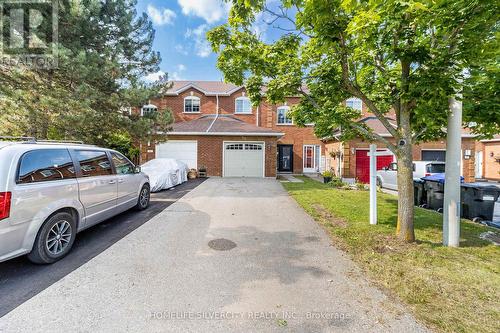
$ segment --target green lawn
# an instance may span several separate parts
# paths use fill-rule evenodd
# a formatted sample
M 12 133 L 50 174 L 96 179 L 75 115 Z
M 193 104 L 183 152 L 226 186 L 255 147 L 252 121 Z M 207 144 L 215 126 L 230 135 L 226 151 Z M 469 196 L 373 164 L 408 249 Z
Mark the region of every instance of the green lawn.
M 339 190 L 302 176 L 304 183 L 282 183 L 293 198 L 330 233 L 335 244 L 349 253 L 353 259 L 365 270 L 369 278 L 384 289 L 407 304 L 417 318 L 435 330 L 442 332 L 500 332 L 500 248 L 478 238 L 479 234 L 491 229 L 470 222 L 462 221 L 461 248 L 446 248 L 441 245 L 442 233 L 442 216 L 434 212 L 417 208 L 415 214 L 415 223 L 417 243 L 409 244 L 398 242 L 395 236 L 397 209 L 397 196 L 378 192 L 378 225 L 374 226 L 369 225 L 369 191 Z

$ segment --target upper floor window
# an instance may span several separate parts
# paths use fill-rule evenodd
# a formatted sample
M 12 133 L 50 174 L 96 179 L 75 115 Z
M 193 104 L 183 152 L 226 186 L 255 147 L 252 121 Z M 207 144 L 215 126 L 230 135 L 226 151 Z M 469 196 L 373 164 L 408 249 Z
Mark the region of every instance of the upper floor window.
M 362 111 L 362 100 L 358 98 L 348 98 L 346 102 L 346 106 L 352 108 L 356 110 Z
M 146 116 L 157 111 L 158 109 L 155 105 L 151 104 L 147 104 L 149 105 L 144 105 L 141 109 L 141 116 Z
M 252 112 L 252 107 L 250 99 L 247 97 L 240 97 L 236 99 L 235 104 L 235 113 L 244 114 L 251 114 Z
M 189 96 L 184 99 L 184 112 L 187 113 L 199 113 L 200 111 L 200 98 L 195 96 Z
M 286 106 L 281 106 L 283 107 L 278 107 L 277 112 L 278 120 L 277 118 L 277 123 L 280 124 L 284 124 L 289 125 L 293 124 L 293 121 L 290 115 L 289 116 L 290 107 Z
M 121 107 L 120 109 L 120 113 L 124 114 L 122 115 L 126 115 L 131 116 L 132 114 L 132 108 L 130 107 Z

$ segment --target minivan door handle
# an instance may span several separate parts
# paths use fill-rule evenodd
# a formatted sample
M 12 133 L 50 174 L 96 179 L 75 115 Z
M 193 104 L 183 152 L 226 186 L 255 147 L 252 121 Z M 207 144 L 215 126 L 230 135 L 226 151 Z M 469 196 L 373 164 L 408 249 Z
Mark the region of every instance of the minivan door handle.
M 110 179 L 109 184 L 114 184 L 117 182 L 115 180 L 111 180 Z

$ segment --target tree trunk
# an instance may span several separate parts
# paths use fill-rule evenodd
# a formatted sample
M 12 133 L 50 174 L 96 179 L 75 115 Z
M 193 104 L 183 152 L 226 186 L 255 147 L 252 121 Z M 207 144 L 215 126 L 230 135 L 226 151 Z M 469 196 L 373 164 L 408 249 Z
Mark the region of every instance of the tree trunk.
M 413 174 L 412 137 L 411 119 L 411 114 L 409 105 L 409 101 L 405 98 L 401 100 L 399 112 L 398 123 L 400 137 L 397 142 L 398 148 L 398 170 L 397 174 L 398 188 L 398 210 L 397 233 L 399 239 L 408 242 L 415 242 L 414 224 L 414 197 Z M 407 94 L 409 87 L 410 63 L 402 60 L 401 64 L 402 72 L 401 76 L 402 90 L 403 94 Z
M 398 209 L 397 232 L 398 238 L 409 243 L 415 241 L 414 224 L 413 226 L 414 214 L 414 198 L 413 175 L 412 146 L 408 141 L 405 145 L 400 148 L 398 156 L 398 169 L 397 173 L 398 193 Z

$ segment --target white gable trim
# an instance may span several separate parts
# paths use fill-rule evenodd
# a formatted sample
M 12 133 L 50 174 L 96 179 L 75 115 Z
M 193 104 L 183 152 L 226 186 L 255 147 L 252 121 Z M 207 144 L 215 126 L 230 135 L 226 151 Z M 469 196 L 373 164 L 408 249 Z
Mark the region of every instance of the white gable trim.
M 197 90 L 201 92 L 207 96 L 229 96 L 236 92 L 237 91 L 243 88 L 243 86 L 239 86 L 233 89 L 226 92 L 213 92 L 207 91 L 201 88 L 195 84 L 194 83 L 190 83 L 185 86 L 175 91 L 170 91 L 166 92 L 166 95 L 173 96 L 177 96 L 183 92 L 192 88 Z

